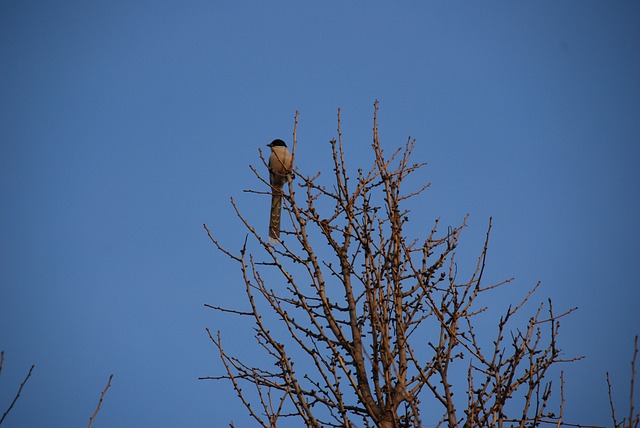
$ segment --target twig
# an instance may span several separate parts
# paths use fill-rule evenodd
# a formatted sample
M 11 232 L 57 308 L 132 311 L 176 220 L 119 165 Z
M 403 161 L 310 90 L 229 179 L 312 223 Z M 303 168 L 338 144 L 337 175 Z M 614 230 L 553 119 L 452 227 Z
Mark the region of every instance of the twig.
M 634 414 L 634 396 L 635 378 L 636 372 L 635 365 L 638 353 L 638 336 L 636 336 L 634 343 L 634 351 L 631 363 L 630 397 L 629 414 L 629 418 L 627 422 L 625 417 L 618 425 L 612 395 L 612 388 L 609 373 L 606 373 L 606 378 L 608 389 L 609 400 L 614 427 L 619 427 L 617 426 L 632 428 L 637 427 L 640 419 L 640 414 Z
M 635 363 L 636 363 L 638 352 L 638 337 L 636 334 L 634 344 L 634 352 L 633 357 L 631 363 L 631 370 L 630 393 L 630 399 L 629 422 L 629 427 L 633 427 L 635 422 L 637 427 L 638 418 L 639 420 L 640 415 L 634 415 L 634 385 L 636 373 Z
M 292 165 L 296 164 L 294 163 L 297 145 L 297 129 L 298 123 L 299 113 L 297 110 L 295 111 L 294 124 L 292 142 L 292 153 L 291 151 L 292 157 L 291 163 Z
M 608 388 L 608 393 L 610 406 L 611 410 L 611 414 L 613 421 L 613 426 L 616 427 L 618 426 L 617 420 L 615 414 L 615 410 L 613 402 L 611 384 L 609 374 L 610 373 L 606 372 L 606 380 Z
M 563 425 L 563 420 L 562 422 L 564 412 L 565 398 L 565 390 L 564 371 L 561 371 L 560 376 L 561 384 L 560 389 L 561 387 L 561 399 L 560 406 L 559 415 L 556 426 L 559 428 Z
M 250 312 L 235 310 L 221 307 L 209 304 L 204 304 L 205 307 L 217 310 L 223 312 L 237 314 L 237 315 L 252 316 L 253 314 L 254 313 Z
M 204 229 L 206 230 L 207 234 L 210 239 L 219 250 L 234 260 L 239 261 L 240 259 L 236 256 L 221 246 L 219 242 L 215 239 L 208 228 L 206 224 L 203 224 Z M 246 238 L 245 241 L 246 243 Z
M 100 397 L 99 402 L 93 414 L 90 418 L 88 428 L 91 428 L 94 420 L 100 409 L 103 400 L 106 394 L 106 393 L 110 386 L 114 375 L 112 374 L 111 374 L 107 383 L 107 384 Z
M 35 365 L 32 365 L 28 373 L 23 382 L 22 382 L 16 395 L 9 407 L 3 415 L 1 419 L 0 418 L 0 423 L 1 425 L 7 415 L 11 410 L 16 402 L 24 386 L 31 375 L 33 369 L 34 369 Z M 4 356 L 4 353 L 2 353 L 2 360 Z

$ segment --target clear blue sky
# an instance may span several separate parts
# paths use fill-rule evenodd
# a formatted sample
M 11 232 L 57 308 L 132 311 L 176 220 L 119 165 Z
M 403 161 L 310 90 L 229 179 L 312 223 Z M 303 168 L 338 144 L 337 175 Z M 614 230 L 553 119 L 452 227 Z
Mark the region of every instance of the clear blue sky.
M 0 347 L 6 354 L 0 385 L 0 412 L 5 410 L 32 363 L 37 367 L 6 422 L 7 427 L 86 426 L 110 373 L 116 375 L 94 427 L 222 426 L 233 419 L 239 428 L 249 421 L 228 383 L 197 381 L 198 376 L 221 374 L 221 367 L 204 328 L 222 329 L 236 350 L 252 340 L 230 321 L 203 307 L 203 303 L 242 305 L 242 284 L 238 269 L 215 251 L 201 228 L 205 221 L 228 247 L 238 248 L 246 235 L 228 203 L 234 195 L 254 223 L 266 231 L 268 200 L 241 191 L 260 187 L 247 165 L 260 166 L 257 150 L 276 137 L 291 141 L 294 111 L 300 110 L 298 166 L 310 174 L 329 168 L 328 140 L 336 136 L 336 110 L 341 106 L 348 165 L 368 167 L 373 101 L 379 99 L 382 144 L 391 151 L 410 135 L 418 140 L 413 160 L 430 162 L 421 177 L 433 184 L 413 221 L 417 230 L 440 216 L 445 224 L 457 224 L 467 212 L 471 215 L 461 257 L 473 263 L 490 215 L 495 218 L 488 272 L 494 280 L 514 276 L 520 291 L 542 280 L 535 302 L 553 298 L 557 310 L 580 307 L 561 327 L 561 345 L 568 356 L 587 356 L 567 369 L 567 411 L 576 423 L 610 424 L 604 371 L 611 371 L 621 406 L 626 406 L 633 336 L 640 333 L 640 206 L 640 3 L 635 1 L 443 2 L 353 2 L 343 3 L 169 1 L 0 1 Z M 496 307 L 507 307 L 513 294 L 496 298 Z

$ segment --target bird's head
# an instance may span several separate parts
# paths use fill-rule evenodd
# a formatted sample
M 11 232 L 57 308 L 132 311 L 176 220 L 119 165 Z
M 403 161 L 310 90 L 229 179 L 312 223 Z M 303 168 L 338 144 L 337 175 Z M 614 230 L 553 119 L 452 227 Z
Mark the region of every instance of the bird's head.
M 274 139 L 270 144 L 266 145 L 271 148 L 278 147 L 287 147 L 285 142 L 283 140 L 279 139 Z

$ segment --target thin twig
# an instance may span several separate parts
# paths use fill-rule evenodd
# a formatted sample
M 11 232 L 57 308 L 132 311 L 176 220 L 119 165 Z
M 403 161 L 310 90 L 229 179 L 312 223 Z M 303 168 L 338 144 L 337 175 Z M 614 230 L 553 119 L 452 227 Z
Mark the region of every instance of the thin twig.
M 5 418 L 11 410 L 16 402 L 24 386 L 31 375 L 32 372 L 35 366 L 36 365 L 32 365 L 28 373 L 23 382 L 22 382 L 16 395 L 9 407 L 3 415 L 1 419 L 0 418 L 0 423 L 1 425 Z M 3 352 L 2 358 L 4 357 L 4 353 Z
M 640 415 L 634 415 L 634 385 L 636 373 L 635 363 L 636 363 L 638 352 L 638 337 L 636 334 L 634 344 L 634 352 L 633 357 L 631 363 L 631 370 L 630 393 L 630 399 L 629 422 L 629 427 L 630 427 L 637 426 Z
M 296 153 L 297 143 L 297 129 L 298 123 L 299 113 L 296 109 L 294 119 L 294 124 L 292 142 L 292 149 L 291 154 L 292 158 L 291 163 L 292 165 L 296 164 L 294 162 Z
M 93 414 L 90 418 L 88 428 L 91 428 L 94 420 L 100 409 L 102 403 L 107 391 L 109 388 L 114 375 L 112 374 L 111 374 L 108 380 L 107 384 L 100 397 L 99 402 Z
M 560 389 L 561 387 L 561 397 L 559 415 L 556 427 L 560 428 L 563 424 L 564 407 L 565 403 L 565 390 L 564 371 L 561 371 L 560 376 L 561 384 Z
M 205 307 L 217 310 L 223 312 L 237 314 L 237 315 L 252 316 L 253 314 L 254 313 L 250 312 L 235 310 L 222 307 L 209 304 L 204 304 Z
M 606 372 L 606 379 L 608 390 L 609 401 L 611 410 L 611 414 L 613 421 L 613 426 L 616 427 L 618 426 L 617 420 L 615 414 L 615 410 L 613 402 L 612 393 L 612 389 L 609 374 L 610 373 Z

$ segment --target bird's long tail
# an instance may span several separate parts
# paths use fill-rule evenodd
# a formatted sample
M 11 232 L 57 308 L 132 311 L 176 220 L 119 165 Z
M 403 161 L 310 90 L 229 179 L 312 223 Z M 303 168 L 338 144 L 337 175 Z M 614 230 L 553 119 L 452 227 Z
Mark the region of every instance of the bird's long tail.
M 270 243 L 274 243 L 278 242 L 280 234 L 281 213 L 282 199 L 282 192 L 278 189 L 274 188 L 272 194 L 269 231 Z

